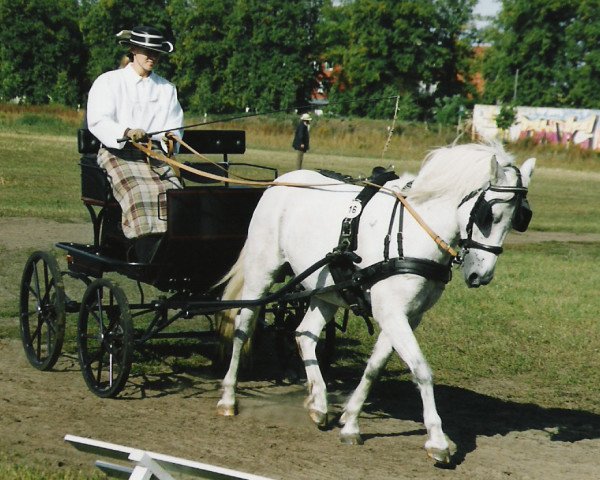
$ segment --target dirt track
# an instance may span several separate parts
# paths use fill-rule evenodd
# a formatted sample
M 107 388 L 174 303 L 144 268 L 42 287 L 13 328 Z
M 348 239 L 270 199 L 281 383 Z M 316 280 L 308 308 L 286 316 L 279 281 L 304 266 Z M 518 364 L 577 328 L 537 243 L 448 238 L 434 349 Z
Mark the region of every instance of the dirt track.
M 337 381 L 330 385 L 330 401 L 333 412 L 331 428 L 321 432 L 312 425 L 302 407 L 304 387 L 300 385 L 278 385 L 268 380 L 241 382 L 241 414 L 234 419 L 218 418 L 214 412 L 219 393 L 219 378 L 207 372 L 195 375 L 173 372 L 144 376 L 133 376 L 123 395 L 117 400 L 101 400 L 87 391 L 74 356 L 63 356 L 52 372 L 39 372 L 28 365 L 18 340 L 0 339 L 0 453 L 10 458 L 56 468 L 80 468 L 90 471 L 96 457 L 76 451 L 61 439 L 69 433 L 151 450 L 275 478 L 288 479 L 380 479 L 395 478 L 428 479 L 592 479 L 600 477 L 597 455 L 600 448 L 600 415 L 565 409 L 545 409 L 534 405 L 504 401 L 470 390 L 442 385 L 436 387 L 437 402 L 446 432 L 457 445 L 456 468 L 451 470 L 436 469 L 424 453 L 425 432 L 422 423 L 420 398 L 412 384 L 404 378 L 400 380 L 388 377 L 375 388 L 361 421 L 365 444 L 359 447 L 341 445 L 337 438 L 339 431 L 333 420 L 361 372 L 332 372 Z M 44 248 L 59 240 L 89 240 L 89 225 L 65 224 L 29 219 L 0 219 L 0 245 L 3 249 Z M 546 235 L 528 241 L 566 240 Z M 568 238 L 579 241 L 598 241 L 597 236 Z M 526 235 L 518 235 L 509 241 L 526 241 Z M 519 389 L 519 384 L 511 384 L 505 390 Z M 24 238 L 22 231 L 36 232 Z

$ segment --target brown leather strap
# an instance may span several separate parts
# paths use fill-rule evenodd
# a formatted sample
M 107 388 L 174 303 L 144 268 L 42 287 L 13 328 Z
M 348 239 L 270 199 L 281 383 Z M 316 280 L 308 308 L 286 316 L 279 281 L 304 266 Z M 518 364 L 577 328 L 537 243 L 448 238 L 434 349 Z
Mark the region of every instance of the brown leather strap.
M 312 188 L 338 185 L 341 183 L 315 184 L 304 184 L 285 182 L 271 182 L 244 180 L 240 180 L 204 172 L 179 162 L 149 148 L 142 144 L 130 142 L 136 147 L 144 152 L 148 156 L 164 162 L 175 168 L 182 169 L 203 177 L 218 181 L 240 185 L 257 186 L 267 187 L 272 186 L 281 186 L 301 188 Z M 380 186 L 363 179 L 362 184 L 376 187 L 392 194 L 400 201 L 417 222 L 441 249 L 449 254 L 453 257 L 457 257 L 458 253 L 446 242 L 431 229 L 400 193 L 384 186 Z M 177 136 L 173 135 L 174 140 L 186 147 L 195 154 L 205 159 L 207 159 L 192 148 Z

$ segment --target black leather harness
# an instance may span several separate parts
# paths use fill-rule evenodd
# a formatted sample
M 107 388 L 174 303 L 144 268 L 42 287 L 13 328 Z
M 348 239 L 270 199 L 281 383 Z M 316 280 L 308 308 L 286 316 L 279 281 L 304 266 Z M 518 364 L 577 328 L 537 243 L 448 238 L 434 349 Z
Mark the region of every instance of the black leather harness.
M 367 322 L 371 335 L 373 330 L 369 317 L 372 315 L 370 303 L 365 293 L 371 286 L 380 281 L 391 276 L 405 274 L 415 274 L 430 280 L 448 283 L 451 279 L 451 264 L 441 264 L 430 260 L 403 256 L 403 227 L 404 207 L 400 201 L 396 199 L 391 216 L 387 234 L 384 239 L 383 252 L 384 259 L 361 270 L 357 266 L 362 260 L 355 252 L 358 246 L 358 233 L 361 216 L 365 206 L 386 182 L 399 178 L 392 172 L 381 172 L 374 168 L 374 173 L 368 180 L 371 185 L 364 187 L 354 200 L 349 214 L 342 222 L 338 245 L 332 253 L 333 257 L 329 264 L 330 271 L 336 285 L 344 285 L 338 292 L 356 315 L 362 316 Z M 398 257 L 389 259 L 389 249 L 391 233 L 399 205 L 399 225 L 397 237 L 398 251 Z M 334 176 L 329 172 L 320 172 L 328 176 Z

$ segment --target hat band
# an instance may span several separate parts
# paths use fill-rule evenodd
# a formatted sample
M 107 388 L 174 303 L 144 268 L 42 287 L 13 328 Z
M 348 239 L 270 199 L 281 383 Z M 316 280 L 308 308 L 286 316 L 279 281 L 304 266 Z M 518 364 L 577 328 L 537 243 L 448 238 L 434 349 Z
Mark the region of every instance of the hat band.
M 131 39 L 130 42 L 136 44 L 136 45 L 145 46 L 151 48 L 161 48 L 163 47 L 163 43 L 153 43 L 146 41 L 142 41 Z

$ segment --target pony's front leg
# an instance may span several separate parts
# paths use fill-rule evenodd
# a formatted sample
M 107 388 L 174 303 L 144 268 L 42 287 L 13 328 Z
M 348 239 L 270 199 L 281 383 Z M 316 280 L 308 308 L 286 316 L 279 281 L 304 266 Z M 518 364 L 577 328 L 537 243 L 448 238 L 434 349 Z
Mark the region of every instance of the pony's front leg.
M 424 423 L 428 433 L 428 439 L 425 444 L 425 448 L 429 456 L 436 461 L 442 463 L 449 463 L 451 455 L 447 438 L 442 429 L 442 423 L 437 411 L 434 398 L 432 372 L 420 348 L 407 318 L 400 309 L 395 309 L 392 302 L 385 303 L 379 302 L 377 309 L 373 301 L 373 310 L 374 316 L 389 339 L 393 347 L 410 369 L 414 380 L 419 389 L 422 398 Z
M 311 420 L 320 428 L 327 426 L 327 415 L 328 407 L 326 386 L 319 367 L 316 355 L 316 346 L 321 332 L 326 323 L 332 318 L 338 307 L 313 297 L 310 304 L 308 311 L 296 330 L 296 340 L 306 372 L 308 393 L 304 406 L 308 409 Z
M 222 382 L 222 395 L 217 405 L 217 414 L 224 416 L 233 416 L 237 414 L 237 406 L 235 389 L 237 385 L 237 379 L 242 349 L 244 344 L 252 334 L 251 330 L 253 325 L 252 320 L 254 313 L 251 309 L 245 308 L 240 311 L 235 320 L 235 330 L 232 345 L 233 345 L 231 359 L 229 368 Z
M 358 421 L 359 416 L 373 383 L 379 377 L 381 370 L 386 364 L 390 357 L 393 351 L 393 347 L 387 336 L 382 331 L 378 337 L 375 346 L 359 384 L 348 401 L 339 422 L 343 427 L 340 433 L 340 440 L 346 444 L 354 444 L 362 445 L 363 441 L 360 433 Z

